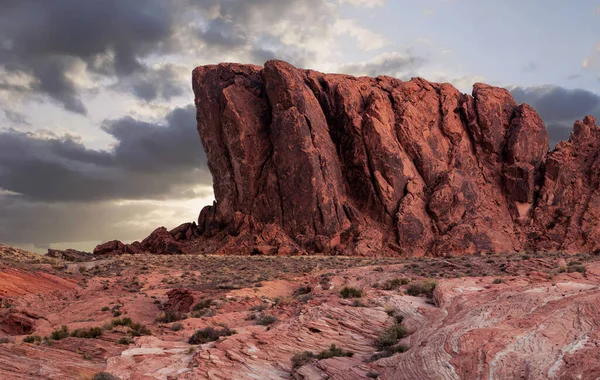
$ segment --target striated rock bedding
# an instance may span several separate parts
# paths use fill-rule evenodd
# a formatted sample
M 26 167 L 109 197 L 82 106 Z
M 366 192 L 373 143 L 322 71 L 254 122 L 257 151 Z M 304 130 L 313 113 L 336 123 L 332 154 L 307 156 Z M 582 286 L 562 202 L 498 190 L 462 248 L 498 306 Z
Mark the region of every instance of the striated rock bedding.
M 532 255 L 509 255 L 495 254 L 449 257 L 386 258 L 322 256 L 258 256 L 125 254 L 87 262 L 58 261 L 53 265 L 24 262 L 18 270 L 13 263 L 0 257 L 0 379 L 18 380 L 107 378 L 94 376 L 105 371 L 120 380 L 249 379 L 343 380 L 514 379 L 600 379 L 600 256 L 583 254 L 548 253 Z M 189 340 L 198 330 L 226 328 L 236 333 L 197 343 Z M 353 356 L 311 357 L 301 363 L 293 359 L 307 351 L 319 355 L 333 344 Z M 69 332 L 100 328 L 101 335 L 54 337 L 64 324 Z M 127 319 L 146 328 L 134 333 L 130 327 L 113 323 Z M 359 298 L 344 298 L 344 287 L 360 290 Z M 390 338 L 388 332 L 399 324 L 405 333 Z M 381 343 L 396 344 L 400 350 L 389 351 Z M 424 291 L 424 284 L 433 285 Z
M 405 81 L 385 76 L 374 78 L 322 73 L 296 68 L 282 61 L 268 61 L 264 67 L 231 63 L 198 67 L 192 72 L 199 133 L 213 178 L 216 202 L 200 212 L 197 233 L 220 244 L 216 252 L 287 254 L 298 252 L 362 255 L 424 255 L 471 254 L 481 252 L 511 252 L 527 250 L 579 252 L 594 252 L 600 249 L 600 229 L 597 222 L 600 215 L 600 131 L 591 115 L 575 123 L 570 139 L 549 152 L 547 131 L 541 117 L 527 104 L 518 105 L 507 90 L 479 83 L 475 84 L 471 95 L 462 94 L 450 84 L 432 83 L 420 78 Z

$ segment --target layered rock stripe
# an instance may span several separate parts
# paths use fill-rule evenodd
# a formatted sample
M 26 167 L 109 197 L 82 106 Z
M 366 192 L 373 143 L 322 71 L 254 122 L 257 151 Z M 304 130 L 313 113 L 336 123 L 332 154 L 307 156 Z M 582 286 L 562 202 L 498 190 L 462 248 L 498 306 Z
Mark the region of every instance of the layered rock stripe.
M 217 236 L 244 237 L 246 247 L 268 246 L 273 254 L 299 251 L 367 255 L 383 254 L 436 255 L 523 251 L 529 249 L 595 252 L 600 248 L 599 230 L 600 132 L 592 116 L 576 122 L 570 139 L 549 152 L 547 131 L 541 117 L 527 104 L 518 105 L 507 90 L 479 83 L 474 85 L 472 95 L 462 94 L 450 84 L 432 83 L 418 77 L 406 82 L 392 77 L 356 77 L 299 69 L 281 61 L 268 61 L 263 67 L 230 63 L 197 67 L 192 73 L 199 133 L 212 175 L 216 202 L 201 211 L 197 231 L 206 238 Z

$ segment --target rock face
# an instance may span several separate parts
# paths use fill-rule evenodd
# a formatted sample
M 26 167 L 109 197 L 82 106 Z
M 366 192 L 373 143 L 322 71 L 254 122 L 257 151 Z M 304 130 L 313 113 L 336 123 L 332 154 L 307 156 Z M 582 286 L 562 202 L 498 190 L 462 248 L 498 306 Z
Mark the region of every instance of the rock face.
M 274 254 L 300 251 L 365 255 L 399 254 L 424 255 L 467 254 L 481 252 L 511 252 L 526 249 L 593 251 L 600 249 L 600 229 L 597 222 L 600 212 L 600 132 L 592 116 L 576 122 L 572 137 L 548 154 L 548 135 L 541 117 L 527 104 L 518 105 L 507 90 L 479 83 L 474 86 L 472 96 L 461 93 L 449 84 L 431 83 L 417 77 L 407 82 L 384 76 L 375 78 L 328 74 L 296 68 L 282 61 L 268 61 L 264 67 L 235 64 L 223 64 L 197 67 L 192 74 L 199 132 L 214 182 L 215 203 L 201 210 L 197 231 L 206 237 L 227 235 L 245 241 L 249 252 L 258 247 L 271 246 Z

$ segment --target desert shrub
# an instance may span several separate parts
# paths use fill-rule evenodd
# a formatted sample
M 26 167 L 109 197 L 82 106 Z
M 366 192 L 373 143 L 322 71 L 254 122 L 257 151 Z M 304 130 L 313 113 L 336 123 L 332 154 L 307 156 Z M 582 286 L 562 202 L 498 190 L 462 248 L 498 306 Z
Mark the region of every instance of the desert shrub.
M 270 314 L 266 314 L 260 313 L 260 314 L 256 316 L 255 320 L 256 324 L 264 326 L 267 326 L 277 322 L 278 318 L 275 316 Z
M 303 366 L 309 363 L 315 359 L 315 354 L 309 351 L 303 351 L 305 352 L 298 353 L 292 356 L 291 360 L 292 368 L 295 369 Z
M 369 378 L 376 379 L 380 376 L 378 372 L 372 371 L 370 371 L 366 373 L 366 376 Z
M 397 353 L 407 352 L 408 348 L 408 347 L 400 344 L 392 346 L 388 347 L 382 351 L 376 353 L 371 356 L 368 360 L 368 362 L 370 362 L 389 357 Z
M 188 340 L 189 344 L 202 344 L 218 340 L 221 336 L 231 336 L 234 332 L 227 327 L 220 329 L 216 329 L 212 327 L 208 327 L 196 331 Z
M 567 272 L 571 273 L 573 272 L 577 272 L 583 274 L 587 273 L 586 272 L 586 267 L 583 265 L 569 265 L 567 269 Z
M 380 350 L 388 348 L 396 344 L 398 340 L 404 338 L 406 335 L 406 329 L 398 323 L 396 323 L 384 330 L 379 336 L 375 342 L 375 346 Z
M 492 284 L 499 284 L 504 283 L 504 280 L 500 278 L 497 278 L 493 280 Z
M 561 266 L 558 268 L 558 272 L 561 273 L 567 272 L 567 267 L 565 266 Z
M 297 297 L 297 300 L 302 303 L 306 303 L 311 300 L 313 299 L 313 295 L 310 293 L 308 294 L 301 295 Z
M 10 339 L 7 337 L 3 337 L 1 338 L 0 339 L 0 344 L 5 344 L 10 343 Z
M 121 318 L 117 318 L 112 320 L 110 324 L 112 327 L 123 326 L 127 326 L 127 327 L 131 326 L 133 322 L 132 321 L 129 317 L 125 317 Z
M 100 310 L 103 312 L 109 311 L 111 309 L 107 306 L 104 307 Z
M 91 339 L 96 338 L 102 335 L 102 329 L 99 327 L 91 327 L 93 328 L 85 329 L 77 329 L 71 332 L 70 336 L 72 337 L 83 338 Z
M 350 298 L 358 298 L 362 297 L 362 291 L 358 289 L 351 287 L 344 287 L 340 292 L 341 297 L 345 299 Z
M 389 280 L 380 285 L 381 289 L 386 290 L 393 290 L 398 288 L 403 285 L 407 285 L 410 281 L 409 279 L 405 278 L 395 278 L 391 280 Z
M 365 307 L 368 305 L 366 305 L 359 299 L 354 299 L 352 305 L 354 307 Z
M 253 306 L 249 309 L 252 311 L 263 311 L 268 307 L 263 303 L 261 303 L 261 304 Z
M 176 322 L 178 323 L 174 323 L 171 327 L 171 330 L 174 331 L 180 331 L 184 329 L 184 327 L 182 323 Z
M 395 308 L 390 306 L 386 306 L 385 311 L 390 317 L 394 318 L 397 324 L 401 324 L 403 322 L 404 318 L 404 316 Z
M 437 284 L 434 280 L 424 280 L 419 283 L 411 284 L 407 289 L 407 293 L 412 296 L 417 296 L 423 294 L 429 297 L 433 297 L 433 292 Z
M 117 342 L 118 344 L 127 345 L 134 343 L 134 342 L 131 338 L 125 337 L 121 337 Z
M 128 334 L 132 336 L 137 337 L 145 335 L 152 335 L 151 331 L 144 325 L 139 323 L 132 323 L 130 326 L 130 331 L 129 329 Z
M 169 323 L 179 321 L 185 319 L 186 317 L 185 315 L 177 311 L 171 310 L 166 310 L 166 311 L 159 313 L 159 314 L 156 318 L 156 322 L 161 323 Z
M 352 357 L 354 353 L 347 351 L 343 350 L 343 349 L 338 347 L 334 344 L 332 344 L 329 348 L 329 349 L 321 351 L 317 356 L 317 359 L 322 360 L 322 359 L 326 359 L 334 357 Z
M 42 339 L 40 336 L 36 335 L 28 335 L 30 336 L 26 336 L 23 340 L 23 342 L 27 343 L 31 343 L 31 344 L 35 343 L 39 343 L 43 340 Z
M 211 305 L 213 301 L 212 299 L 204 299 L 206 300 L 201 300 L 197 303 L 194 306 L 192 310 L 195 311 L 197 311 L 205 309 L 210 308 Z
M 119 378 L 109 373 L 105 372 L 101 372 L 96 374 L 92 377 L 92 380 L 120 380 Z
M 312 289 L 310 286 L 306 285 L 307 286 L 301 286 L 293 292 L 295 296 L 305 295 L 311 293 Z
M 51 333 L 50 338 L 54 340 L 60 340 L 69 337 L 69 331 L 67 326 L 64 325 L 60 327 L 62 328 L 56 330 Z
M 202 309 L 200 310 L 191 312 L 191 317 L 194 318 L 210 317 L 216 315 L 216 311 L 213 309 Z

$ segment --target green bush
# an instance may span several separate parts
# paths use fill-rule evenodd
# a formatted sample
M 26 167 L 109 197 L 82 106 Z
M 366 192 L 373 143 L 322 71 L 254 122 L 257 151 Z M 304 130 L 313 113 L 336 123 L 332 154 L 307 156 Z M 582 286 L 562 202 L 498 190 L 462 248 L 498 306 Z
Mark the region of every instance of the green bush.
M 381 289 L 386 290 L 393 290 L 399 288 L 400 286 L 409 284 L 410 280 L 406 278 L 394 278 L 396 279 L 389 280 L 380 285 Z
M 118 344 L 127 345 L 134 343 L 135 342 L 131 339 L 127 337 L 121 337 L 117 342 Z
M 342 349 L 337 347 L 336 346 L 335 344 L 331 344 L 330 348 L 326 350 L 322 351 L 317 355 L 317 359 L 322 360 L 322 359 L 326 359 L 334 357 L 352 357 L 353 353 Z
M 56 330 L 51 333 L 50 338 L 54 340 L 60 340 L 69 337 L 69 331 L 67 326 L 64 325 L 60 327 L 62 328 Z
M 205 308 L 207 309 L 203 309 L 191 312 L 191 317 L 194 318 L 210 317 L 216 315 L 216 311 L 214 309 L 210 308 Z
M 277 317 L 270 314 L 266 314 L 260 313 L 255 319 L 256 324 L 264 326 L 267 326 L 275 323 L 279 320 L 278 319 Z
M 298 353 L 292 356 L 291 360 L 292 368 L 295 369 L 303 366 L 309 363 L 315 359 L 315 354 L 309 351 L 303 351 L 305 352 Z
M 125 317 L 121 318 L 117 318 L 112 320 L 110 324 L 112 327 L 123 326 L 127 326 L 127 327 L 131 326 L 133 322 L 132 321 L 129 317 Z
M 166 310 L 168 311 L 162 312 L 156 317 L 156 322 L 161 323 L 169 323 L 179 321 L 185 319 L 186 317 L 185 315 L 179 312 L 171 310 Z
M 129 329 L 128 334 L 132 336 L 137 337 L 145 335 L 152 335 L 151 331 L 144 325 L 139 323 L 132 323 L 130 326 L 130 331 Z
M 72 337 L 83 338 L 91 339 L 100 337 L 101 336 L 103 332 L 101 328 L 99 327 L 91 327 L 93 328 L 85 329 L 77 329 L 71 332 L 70 336 Z
M 263 303 L 261 303 L 261 304 L 253 306 L 249 309 L 252 311 L 264 311 L 267 307 L 268 306 Z
M 304 295 L 308 294 L 312 292 L 312 288 L 310 286 L 306 285 L 307 286 L 301 286 L 297 289 L 294 291 L 294 295 L 297 296 Z
M 220 329 L 216 329 L 212 327 L 208 327 L 196 331 L 188 340 L 189 344 L 202 344 L 218 340 L 221 336 L 231 336 L 234 332 L 227 327 Z
M 351 287 L 344 287 L 340 292 L 341 297 L 345 299 L 350 298 L 358 298 L 362 297 L 362 291 L 358 289 Z
M 174 331 L 180 331 L 184 329 L 184 327 L 182 323 L 176 322 L 178 323 L 174 323 L 171 327 L 171 330 Z
M 433 296 L 433 292 L 437 284 L 434 280 L 424 280 L 419 283 L 411 284 L 407 289 L 407 293 L 412 296 L 417 296 L 423 294 L 431 298 Z
M 23 340 L 23 342 L 27 343 L 31 343 L 31 344 L 35 343 L 39 343 L 43 340 L 42 339 L 40 336 L 36 335 L 28 335 L 30 336 L 26 336 Z
M 389 357 L 395 354 L 396 353 L 400 353 L 408 351 L 408 347 L 400 344 L 394 346 L 388 347 L 382 351 L 374 354 L 369 358 L 368 362 L 370 362 Z
M 577 272 L 583 274 L 587 273 L 586 272 L 586 267 L 583 265 L 569 265 L 567 269 L 567 272 L 571 273 L 573 272 Z
M 195 311 L 199 311 L 205 309 L 210 308 L 211 305 L 213 301 L 212 299 L 204 299 L 206 300 L 201 300 L 197 303 L 194 306 L 192 310 Z
M 388 348 L 396 344 L 399 340 L 403 338 L 407 335 L 406 330 L 404 327 L 397 323 L 395 323 L 382 332 L 378 338 L 375 343 L 376 347 L 381 350 Z

